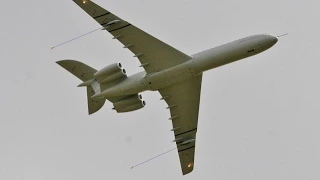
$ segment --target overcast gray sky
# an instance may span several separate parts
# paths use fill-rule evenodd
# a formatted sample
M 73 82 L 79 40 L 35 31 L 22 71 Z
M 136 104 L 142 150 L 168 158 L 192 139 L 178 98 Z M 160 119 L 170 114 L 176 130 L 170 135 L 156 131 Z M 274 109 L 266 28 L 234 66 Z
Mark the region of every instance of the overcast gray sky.
M 159 100 L 160 96 L 158 92 L 146 92 L 142 94 L 148 105 L 141 110 L 124 114 L 118 114 L 111 110 L 112 106 L 109 102 L 96 114 L 88 116 L 85 89 L 75 87 L 81 82 L 56 64 L 55 61 L 68 58 L 81 61 L 98 69 L 115 62 L 122 62 L 129 75 L 142 70 L 137 60 L 106 32 L 97 32 L 51 51 L 49 47 L 97 28 L 98 24 L 81 9 L 70 0 L 34 0 L 24 1 L 2 1 L 0 8 L 1 33 L 0 38 L 0 81 L 1 87 L 0 112 L 0 179 L 11 180 L 44 180 L 131 179 L 181 179 L 258 180 L 316 180 L 320 179 L 320 140 L 319 103 L 320 99 L 319 70 L 320 63 L 319 54 L 320 25 L 319 1 L 277 0 L 262 1 L 252 0 L 215 1 L 203 0 L 94 0 L 98 4 L 174 47 L 190 55 L 252 34 L 269 33 L 277 35 L 289 32 L 289 36 L 282 37 L 277 44 L 262 54 L 204 73 L 197 138 L 195 169 L 190 175 L 182 176 L 177 152 L 175 151 L 134 169 L 129 167 L 174 147 L 171 121 L 167 120 L 169 116 L 165 103 Z

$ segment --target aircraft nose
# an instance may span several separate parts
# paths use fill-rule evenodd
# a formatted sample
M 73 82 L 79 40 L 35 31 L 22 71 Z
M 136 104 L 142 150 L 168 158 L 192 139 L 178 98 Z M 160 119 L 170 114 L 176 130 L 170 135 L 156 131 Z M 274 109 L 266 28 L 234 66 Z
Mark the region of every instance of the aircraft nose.
M 278 37 L 274 36 L 271 36 L 271 38 L 275 45 L 278 41 Z
M 278 41 L 278 37 L 271 35 L 269 35 L 269 37 L 270 41 L 274 44 L 273 45 L 277 43 Z
M 268 42 L 269 45 L 270 43 L 270 47 L 277 43 L 278 41 L 278 37 L 271 35 L 267 35 L 267 38 L 266 38 Z

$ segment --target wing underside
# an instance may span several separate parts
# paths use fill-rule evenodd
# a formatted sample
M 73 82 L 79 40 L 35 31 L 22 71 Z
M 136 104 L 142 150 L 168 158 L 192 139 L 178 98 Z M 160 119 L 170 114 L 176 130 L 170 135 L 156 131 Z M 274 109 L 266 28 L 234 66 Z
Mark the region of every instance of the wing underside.
M 195 78 L 189 81 L 166 88 L 158 90 L 168 105 L 168 109 L 170 110 L 171 117 L 168 119 L 172 121 L 173 128 L 172 131 L 174 131 L 175 137 L 174 141 L 175 141 L 178 148 L 178 153 L 179 155 L 182 172 L 184 175 L 189 173 L 193 170 L 194 166 L 195 145 L 197 128 L 199 107 L 201 90 L 202 75 L 200 75 Z
M 133 56 L 138 58 L 141 64 L 141 67 L 143 67 L 147 73 L 157 72 L 177 65 L 187 61 L 191 59 L 191 57 L 185 54 L 163 42 L 147 33 L 136 27 L 130 23 L 122 19 L 91 1 L 87 0 L 74 0 L 74 2 L 102 26 L 107 31 L 112 34 L 113 38 L 116 39 L 122 43 L 123 47 L 130 50 L 133 54 Z

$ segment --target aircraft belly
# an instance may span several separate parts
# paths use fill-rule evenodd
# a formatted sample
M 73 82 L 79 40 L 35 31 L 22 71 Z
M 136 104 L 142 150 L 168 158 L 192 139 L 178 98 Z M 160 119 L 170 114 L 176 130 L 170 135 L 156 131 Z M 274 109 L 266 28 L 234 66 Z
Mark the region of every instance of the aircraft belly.
M 163 71 L 161 71 L 150 75 L 146 77 L 147 82 L 151 90 L 155 90 L 160 89 L 165 87 L 170 86 L 170 83 L 167 77 L 165 72 Z
M 199 71 L 196 70 L 192 61 L 187 62 L 179 65 L 165 70 L 160 72 L 154 73 L 146 77 L 147 81 L 149 85 L 150 89 L 155 90 L 161 89 L 172 85 L 187 81 L 191 79 L 195 76 L 199 75 Z
M 145 72 L 141 72 L 133 75 L 118 83 L 109 88 L 104 89 L 101 93 L 96 96 L 99 97 L 113 97 L 127 95 L 136 94 L 142 92 L 146 90 L 150 90 L 149 86 L 148 86 L 147 82 L 144 77 L 145 76 Z

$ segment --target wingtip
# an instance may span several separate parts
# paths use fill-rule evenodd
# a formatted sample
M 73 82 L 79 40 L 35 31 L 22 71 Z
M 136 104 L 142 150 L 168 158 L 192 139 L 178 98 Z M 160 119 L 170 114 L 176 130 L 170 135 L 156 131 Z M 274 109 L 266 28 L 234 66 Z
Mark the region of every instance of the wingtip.
M 182 174 L 185 175 L 189 174 L 189 173 L 193 172 L 194 168 L 194 163 L 192 162 L 190 163 L 189 163 L 185 166 L 181 166 L 182 170 Z
M 188 167 L 188 171 L 183 171 L 182 174 L 185 175 L 190 174 L 193 170 L 194 169 L 193 166 L 189 168 Z
M 56 61 L 56 64 L 61 65 L 63 62 L 63 60 L 58 60 L 60 61 Z
M 78 62 L 73 60 L 67 59 L 62 59 L 64 60 L 60 60 L 56 61 L 57 64 L 62 65 L 63 63 L 67 63 Z

